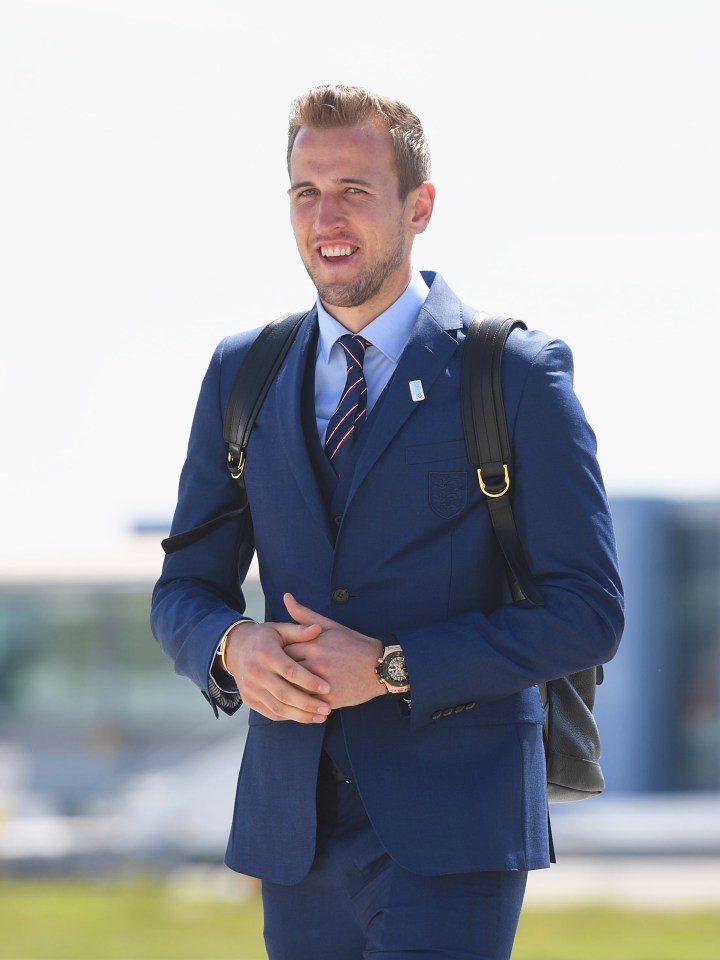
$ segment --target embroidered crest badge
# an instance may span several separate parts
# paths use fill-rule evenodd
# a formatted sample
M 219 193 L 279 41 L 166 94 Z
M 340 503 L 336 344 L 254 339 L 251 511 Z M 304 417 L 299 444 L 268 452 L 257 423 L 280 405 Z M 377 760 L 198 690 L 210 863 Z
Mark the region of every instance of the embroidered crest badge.
M 450 519 L 458 515 L 465 506 L 467 499 L 467 473 L 463 471 L 430 471 L 429 476 L 429 504 L 434 513 L 445 519 Z

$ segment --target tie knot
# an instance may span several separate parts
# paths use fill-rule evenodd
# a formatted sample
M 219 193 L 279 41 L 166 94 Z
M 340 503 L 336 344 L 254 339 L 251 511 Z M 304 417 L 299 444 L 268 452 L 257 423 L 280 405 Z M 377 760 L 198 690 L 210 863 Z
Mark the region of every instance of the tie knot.
M 362 368 L 364 361 L 366 349 L 369 343 L 365 338 L 358 334 L 345 334 L 337 339 L 346 355 L 348 365 Z

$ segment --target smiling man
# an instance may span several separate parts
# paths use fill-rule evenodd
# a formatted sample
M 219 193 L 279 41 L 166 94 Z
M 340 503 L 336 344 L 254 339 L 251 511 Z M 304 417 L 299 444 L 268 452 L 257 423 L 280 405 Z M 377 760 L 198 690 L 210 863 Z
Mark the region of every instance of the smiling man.
M 385 127 L 369 120 L 350 127 L 326 128 L 301 127 L 292 137 L 289 165 L 292 182 L 290 190 L 292 224 L 301 258 L 323 302 L 347 329 L 358 332 L 392 305 L 407 288 L 411 278 L 410 255 L 414 236 L 425 230 L 433 211 L 434 187 L 424 178 L 411 189 L 401 189 L 395 167 L 393 144 Z
M 232 869 L 261 878 L 269 960 L 509 959 L 529 870 L 548 866 L 551 860 L 539 683 L 609 660 L 622 632 L 622 597 L 609 512 L 590 428 L 572 388 L 572 358 L 566 345 L 539 332 L 512 331 L 503 364 L 505 402 L 515 458 L 514 506 L 520 533 L 546 604 L 539 608 L 505 602 L 504 569 L 485 503 L 465 454 L 460 401 L 460 368 L 467 325 L 474 314 L 435 273 L 413 270 L 413 242 L 430 224 L 435 199 L 427 144 L 419 119 L 402 103 L 355 87 L 323 86 L 310 91 L 292 105 L 288 144 L 291 222 L 300 255 L 318 293 L 260 412 L 249 446 L 245 477 L 249 510 L 168 555 L 153 596 L 152 630 L 178 671 L 194 680 L 214 707 L 232 715 L 244 702 L 249 725 L 226 861 Z M 172 532 L 188 531 L 237 507 L 238 490 L 227 471 L 221 420 L 236 374 L 259 330 L 225 339 L 214 355 L 200 391 Z M 242 585 L 255 552 L 267 608 L 265 623 L 247 619 Z

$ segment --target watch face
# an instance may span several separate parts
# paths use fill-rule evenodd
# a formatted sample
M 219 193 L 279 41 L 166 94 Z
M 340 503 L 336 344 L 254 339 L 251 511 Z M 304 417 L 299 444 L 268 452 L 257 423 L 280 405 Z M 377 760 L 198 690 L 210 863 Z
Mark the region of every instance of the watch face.
M 387 681 L 397 686 L 401 686 L 407 683 L 408 677 L 408 672 L 406 667 L 404 654 L 395 654 L 388 658 L 384 663 L 384 673 Z

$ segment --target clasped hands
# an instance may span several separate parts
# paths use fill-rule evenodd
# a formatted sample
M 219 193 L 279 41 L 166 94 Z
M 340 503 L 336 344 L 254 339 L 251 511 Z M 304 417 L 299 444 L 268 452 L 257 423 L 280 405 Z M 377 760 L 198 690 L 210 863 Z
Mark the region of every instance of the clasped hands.
M 354 631 L 299 604 L 291 594 L 285 593 L 283 600 L 294 623 L 258 623 L 244 620 L 232 629 L 225 649 L 225 661 L 236 682 L 243 703 L 272 720 L 292 720 L 303 723 L 324 723 L 333 709 L 360 704 L 385 693 L 385 688 L 375 673 L 375 666 L 384 649 L 382 641 Z

